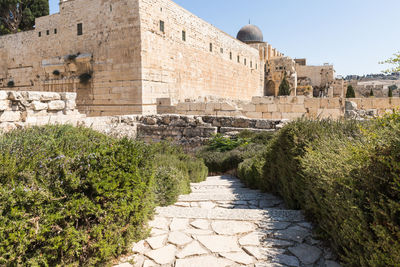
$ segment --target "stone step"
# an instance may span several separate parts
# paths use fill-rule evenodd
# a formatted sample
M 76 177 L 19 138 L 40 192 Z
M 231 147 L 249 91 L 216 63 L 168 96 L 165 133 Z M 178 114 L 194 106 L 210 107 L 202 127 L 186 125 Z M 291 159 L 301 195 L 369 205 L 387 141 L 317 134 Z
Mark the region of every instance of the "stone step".
M 160 207 L 156 208 L 156 213 L 160 216 L 168 218 L 184 218 L 197 219 L 220 220 L 254 221 L 273 222 L 297 222 L 304 221 L 304 217 L 301 211 L 292 210 L 270 209 L 223 209 L 219 208 L 213 209 L 206 209 L 191 207 L 178 207 L 170 206 L 168 207 Z
M 189 202 L 212 201 L 233 201 L 237 200 L 241 201 L 260 200 L 273 200 L 278 199 L 274 196 L 269 194 L 261 193 L 234 194 L 232 193 L 219 194 L 218 192 L 214 193 L 192 193 L 188 195 L 180 195 L 178 201 L 181 202 Z
M 191 187 L 192 193 L 193 194 L 207 194 L 205 193 L 212 194 L 257 194 L 263 193 L 262 192 L 258 190 L 254 190 L 243 188 L 227 188 L 211 189 L 195 188 Z
M 197 183 L 193 183 L 190 185 L 192 189 L 204 190 L 208 190 L 225 189 L 245 189 L 246 187 L 242 184 L 240 183 L 232 185 L 204 185 Z

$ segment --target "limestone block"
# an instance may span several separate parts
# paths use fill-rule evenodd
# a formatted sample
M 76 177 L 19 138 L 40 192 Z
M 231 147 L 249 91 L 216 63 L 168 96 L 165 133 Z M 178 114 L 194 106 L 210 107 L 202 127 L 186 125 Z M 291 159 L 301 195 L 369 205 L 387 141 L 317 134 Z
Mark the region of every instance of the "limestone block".
M 296 104 L 298 105 L 293 105 L 291 111 L 295 113 L 306 113 L 306 110 L 303 104 Z
M 237 109 L 237 107 L 232 104 L 228 103 L 221 103 L 221 110 L 224 111 L 236 111 Z
M 345 106 L 345 110 L 348 111 L 357 110 L 358 108 L 356 103 L 352 101 L 346 101 Z
M 74 100 L 66 100 L 65 103 L 66 107 L 64 107 L 68 110 L 74 110 L 76 107 L 76 101 Z
M 274 104 L 276 99 L 274 98 L 276 97 L 271 96 L 269 97 L 262 97 L 260 101 L 261 104 Z
M 8 99 L 15 101 L 21 101 L 23 98 L 22 94 L 20 92 L 10 91 L 8 95 Z
M 242 106 L 243 111 L 246 112 L 255 112 L 256 110 L 256 105 L 254 104 L 246 104 Z
M 59 93 L 49 92 L 42 92 L 40 100 L 43 101 L 47 101 L 60 100 L 61 98 L 61 97 Z
M 64 109 L 66 105 L 64 101 L 60 100 L 56 100 L 54 101 L 50 101 L 48 104 L 48 109 L 51 111 L 55 111 L 62 110 Z
M 40 92 L 26 92 L 24 93 L 26 100 L 31 101 L 40 101 L 42 93 Z
M 8 98 L 8 93 L 5 91 L 1 91 L 0 89 L 0 100 L 7 100 Z
M 280 112 L 272 112 L 271 117 L 271 119 L 282 119 L 282 113 Z
M 7 100 L 0 100 L 0 111 L 2 111 L 9 110 L 11 107 L 11 101 Z
M 291 103 L 293 97 L 289 96 L 281 96 L 277 97 L 279 101 L 280 104 L 286 104 Z
M 31 104 L 31 106 L 35 112 L 36 111 L 47 110 L 48 108 L 48 103 L 44 103 L 39 101 L 33 101 Z M 40 94 L 39 97 L 40 99 Z
M 290 104 L 280 104 L 278 107 L 279 112 L 286 113 L 290 113 L 292 110 L 292 105 Z
M 0 122 L 16 122 L 21 121 L 21 112 L 19 111 L 2 111 L 4 112 L 0 113 Z
M 252 103 L 258 105 L 256 104 L 261 104 L 262 98 L 264 98 L 260 96 L 259 96 L 252 97 L 251 103 L 252 101 Z
M 249 118 L 260 119 L 264 118 L 263 117 L 263 113 L 261 112 L 244 112 L 244 115 Z
M 272 129 L 274 128 L 272 122 L 267 120 L 258 120 L 256 124 L 256 128 L 261 129 Z M 268 114 L 270 114 L 269 112 Z
M 204 103 L 190 103 L 190 111 L 204 111 L 206 108 L 206 104 Z
M 178 103 L 178 106 L 177 104 L 176 109 L 178 112 L 183 111 L 190 111 L 190 103 L 185 102 L 183 103 Z
M 264 104 L 259 104 L 257 105 L 256 106 L 256 110 L 254 111 L 259 112 L 268 112 L 268 106 L 270 105 Z
M 261 113 L 263 114 L 262 118 L 265 119 L 272 119 L 272 112 L 264 112 L 266 113 Z
M 270 104 L 269 106 L 268 104 L 267 112 L 277 112 L 278 110 L 278 105 L 276 104 Z
M 77 94 L 75 93 L 63 92 L 65 93 L 60 93 L 61 100 L 76 100 Z
M 318 98 L 306 98 L 304 104 L 305 108 L 318 109 L 320 106 L 320 100 L 322 99 Z
M 17 127 L 15 123 L 5 122 L 1 123 L 0 124 L 0 133 L 2 132 L 6 133 L 11 131 L 17 129 Z

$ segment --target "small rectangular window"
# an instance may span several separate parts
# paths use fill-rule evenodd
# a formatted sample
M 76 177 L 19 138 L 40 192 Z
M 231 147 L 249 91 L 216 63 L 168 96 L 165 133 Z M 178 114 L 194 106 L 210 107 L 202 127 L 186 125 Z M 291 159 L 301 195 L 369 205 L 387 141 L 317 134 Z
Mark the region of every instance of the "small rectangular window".
M 237 62 L 240 63 L 240 56 L 238 54 L 237 58 Z
M 182 40 L 185 41 L 186 41 L 186 32 L 184 31 L 182 31 Z
M 214 44 L 210 43 L 210 52 L 214 51 L 213 50 L 213 45 Z
M 248 64 L 247 63 L 246 57 L 244 60 L 244 65 Z
M 46 32 L 46 35 L 49 35 L 50 33 L 50 31 L 48 29 Z
M 252 61 L 250 61 L 250 68 L 254 67 L 253 66 Z
M 57 34 L 57 29 L 54 29 L 54 34 Z
M 41 37 L 41 32 L 40 33 L 39 31 L 38 36 Z
M 232 52 L 230 52 L 230 60 L 232 60 Z
M 256 69 L 258 69 L 258 64 L 256 64 Z
M 165 25 L 164 21 L 160 20 L 160 31 L 164 33 L 165 31 Z
M 224 53 L 224 52 L 223 48 L 220 48 L 220 52 L 223 53 Z
M 80 24 L 77 24 L 77 35 L 79 36 L 83 34 L 83 27 L 82 23 L 78 23 Z

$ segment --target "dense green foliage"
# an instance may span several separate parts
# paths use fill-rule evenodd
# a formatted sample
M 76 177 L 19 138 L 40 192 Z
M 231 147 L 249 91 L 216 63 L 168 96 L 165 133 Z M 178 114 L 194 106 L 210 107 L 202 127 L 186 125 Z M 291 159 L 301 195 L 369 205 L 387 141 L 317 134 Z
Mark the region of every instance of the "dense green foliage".
M 387 73 L 393 73 L 400 72 L 400 52 L 393 54 L 393 57 L 383 62 L 380 62 L 380 64 L 388 64 L 393 65 L 393 68 L 385 70 L 384 72 Z
M 279 87 L 279 90 L 278 95 L 281 96 L 289 96 L 291 92 L 290 85 L 287 79 L 286 74 L 286 72 L 281 83 Z
M 400 163 L 400 115 L 391 116 L 362 124 L 351 121 L 344 122 L 322 121 L 299 121 L 291 123 L 279 132 L 266 147 L 262 155 L 245 161 L 239 167 L 239 177 L 248 182 L 253 182 L 253 187 L 281 195 L 289 207 L 303 209 L 310 220 L 314 221 L 319 227 L 319 232 L 325 239 L 330 241 L 332 246 L 339 254 L 346 265 L 353 266 L 395 266 L 400 260 Z
M 169 204 L 179 193 L 188 192 L 190 177 L 197 181 L 205 178 L 206 169 L 201 160 L 195 160 L 167 144 L 157 145 L 149 145 L 126 139 L 115 139 L 84 128 L 76 128 L 69 126 L 48 126 L 17 131 L 0 136 L 0 265 L 53 266 L 61 265 L 84 266 L 104 265 L 112 258 L 126 251 L 133 242 L 142 238 L 145 233 L 145 223 L 152 215 L 155 204 Z M 163 154 L 169 151 L 167 157 Z
M 346 96 L 346 98 L 355 98 L 355 93 L 354 89 L 352 85 L 349 85 L 347 89 Z
M 34 29 L 35 22 L 35 18 L 48 15 L 49 13 L 49 4 L 48 0 L 0 0 L 0 35 L 4 34 L 15 33 L 19 31 L 23 31 L 30 30 Z

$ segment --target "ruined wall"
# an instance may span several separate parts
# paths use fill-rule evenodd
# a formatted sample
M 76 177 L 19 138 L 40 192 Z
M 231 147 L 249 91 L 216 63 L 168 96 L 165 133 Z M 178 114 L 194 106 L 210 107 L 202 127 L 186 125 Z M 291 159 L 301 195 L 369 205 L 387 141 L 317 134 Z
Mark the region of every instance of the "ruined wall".
M 311 79 L 311 86 L 316 87 L 326 86 L 328 84 L 334 82 L 335 78 L 335 72 L 332 65 L 312 66 L 307 66 L 309 65 L 304 66 L 302 65 L 296 64 L 296 69 L 298 78 L 307 77 Z
M 140 55 L 140 25 L 137 1 L 123 0 L 118 1 L 108 0 L 73 0 L 61 2 L 59 14 L 38 18 L 35 30 L 0 37 L 0 83 L 0 90 L 10 89 L 7 86 L 10 80 L 14 82 L 13 90 L 26 90 L 68 92 L 78 92 L 77 104 L 80 110 L 90 115 L 127 114 L 141 112 L 141 106 L 142 98 L 141 94 Z M 78 76 L 88 73 L 92 76 L 88 83 L 82 83 Z M 77 23 L 82 23 L 82 36 L 77 34 Z M 53 74 L 57 70 L 59 75 Z
M 263 66 L 259 56 L 259 51 L 247 45 L 228 35 L 169 0 L 140 0 L 140 11 L 142 35 L 143 92 L 144 104 L 156 109 L 156 98 L 171 98 L 173 102 L 182 101 L 189 98 L 196 99 L 200 96 L 212 95 L 234 99 L 249 99 L 253 96 L 262 94 L 262 78 Z M 164 21 L 164 33 L 160 28 L 160 21 Z M 186 36 L 186 41 L 182 39 L 183 30 Z

